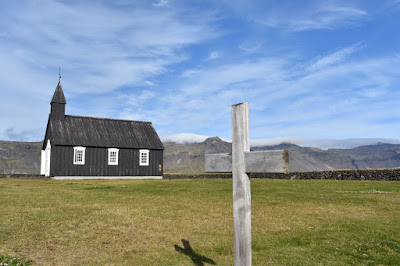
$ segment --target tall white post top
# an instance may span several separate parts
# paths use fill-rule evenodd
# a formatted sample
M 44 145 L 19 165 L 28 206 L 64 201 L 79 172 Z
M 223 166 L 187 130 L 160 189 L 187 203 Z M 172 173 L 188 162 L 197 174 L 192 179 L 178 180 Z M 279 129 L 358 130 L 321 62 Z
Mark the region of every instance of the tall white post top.
M 249 127 L 249 106 L 247 102 L 242 103 L 238 104 L 232 106 L 232 142 L 234 142 L 234 138 L 242 143 L 243 148 L 243 152 L 249 152 L 250 150 Z M 231 148 L 233 149 L 236 147 L 234 146 Z

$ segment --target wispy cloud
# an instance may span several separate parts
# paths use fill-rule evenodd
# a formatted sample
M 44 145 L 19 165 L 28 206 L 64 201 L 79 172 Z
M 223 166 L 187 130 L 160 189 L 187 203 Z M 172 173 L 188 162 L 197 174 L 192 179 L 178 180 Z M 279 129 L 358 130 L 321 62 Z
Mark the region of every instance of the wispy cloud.
M 164 143 L 171 142 L 179 144 L 195 143 L 199 143 L 204 141 L 209 137 L 207 136 L 199 135 L 191 133 L 178 133 L 180 134 L 168 135 L 161 135 L 160 137 L 161 139 Z
M 27 1 L 21 1 L 17 3 L 9 3 L 0 12 L 0 57 L 0 87 L 16 89 L 1 92 L 2 101 L 25 103 L 24 98 L 18 95 L 34 94 L 34 98 L 27 101 L 27 107 L 37 110 L 39 121 L 31 120 L 27 123 L 22 119 L 12 119 L 13 123 L 25 124 L 28 128 L 39 122 L 43 127 L 49 110 L 48 103 L 57 82 L 58 66 L 62 67 L 62 82 L 67 98 L 71 99 L 66 110 L 73 110 L 84 115 L 90 109 L 95 117 L 112 111 L 104 111 L 105 106 L 99 106 L 85 97 L 92 99 L 110 94 L 110 101 L 114 99 L 116 93 L 127 88 L 143 88 L 156 83 L 159 76 L 169 71 L 169 67 L 187 60 L 184 49 L 188 46 L 212 39 L 219 35 L 218 30 L 213 24 L 216 18 L 214 12 L 200 12 L 188 15 L 184 8 L 174 9 L 165 9 L 157 8 L 145 2 L 138 2 L 135 6 L 127 5 L 123 8 L 106 2 L 91 2 L 85 3 L 41 0 L 40 4 Z M 7 109 L 5 104 L 1 104 L 0 113 L 19 113 L 13 106 Z M 154 4 L 159 7 L 168 5 L 168 1 L 159 1 Z M 39 103 L 33 108 L 32 103 Z M 85 101 L 85 108 L 81 106 Z
M 303 136 L 313 135 L 322 137 L 371 136 L 379 136 L 379 131 L 385 130 L 385 125 L 378 125 L 374 122 L 391 114 L 400 117 L 400 113 L 388 106 L 395 105 L 396 99 L 400 98 L 400 92 L 391 92 L 390 97 L 386 92 L 389 88 L 399 85 L 400 60 L 395 57 L 374 58 L 362 60 L 351 58 L 351 54 L 358 50 L 359 45 L 353 45 L 326 56 L 305 61 L 300 69 L 297 65 L 290 65 L 290 58 L 267 58 L 243 61 L 239 63 L 200 68 L 186 71 L 183 79 L 177 82 L 178 92 L 166 93 L 160 103 L 160 107 L 153 110 L 144 112 L 146 117 L 152 117 L 161 129 L 172 123 L 184 131 L 202 131 L 208 135 L 213 135 L 213 131 L 226 132 L 222 137 L 229 138 L 230 126 L 230 105 L 245 101 L 250 102 L 251 134 L 253 138 L 296 135 Z M 340 125 L 346 125 L 346 129 L 339 130 Z M 370 112 L 371 108 L 377 112 Z
M 336 64 L 342 62 L 355 52 L 361 48 L 361 44 L 355 44 L 357 45 L 352 45 L 325 56 L 321 58 L 317 59 L 317 61 L 308 67 L 308 70 L 313 71 L 319 70 L 328 66 Z
M 289 30 L 296 31 L 314 30 L 323 29 L 334 29 L 342 27 L 352 27 L 357 26 L 360 20 L 364 19 L 368 15 L 365 11 L 360 9 L 349 7 L 326 7 L 300 17 L 297 21 L 292 19 L 288 22 L 287 26 Z
M 274 28 L 279 28 L 293 32 L 297 32 L 315 30 L 332 30 L 342 28 L 354 27 L 357 26 L 368 17 L 368 12 L 362 9 L 343 4 L 327 3 L 320 4 L 314 3 L 311 7 L 309 3 L 301 3 L 302 6 L 290 6 L 286 8 L 278 8 L 274 7 L 266 8 L 252 19 L 256 22 L 263 25 Z
M 399 112 L 396 107 L 400 98 L 400 61 L 397 36 L 393 33 L 397 27 L 397 8 L 375 12 L 377 3 L 338 0 L 321 3 L 315 0 L 285 3 L 273 1 L 202 1 L 195 4 L 178 1 L 155 0 L 151 1 L 93 1 L 89 2 L 41 0 L 37 1 L 8 1 L 5 8 L 0 9 L 0 88 L 0 114 L 0 139 L 5 137 L 5 129 L 14 128 L 16 132 L 42 127 L 38 135 L 41 139 L 49 110 L 49 102 L 58 80 L 58 65 L 62 67 L 62 82 L 67 99 L 67 113 L 74 114 L 152 121 L 161 135 L 171 135 L 181 132 L 191 132 L 204 136 L 218 135 L 223 138 L 231 138 L 230 105 L 245 101 L 250 103 L 251 138 L 258 139 L 292 136 L 314 139 L 362 137 L 382 137 L 393 138 L 400 129 Z M 385 27 L 372 26 L 381 24 L 384 18 Z
M 289 143 L 298 145 L 304 147 L 313 147 L 323 149 L 349 149 L 361 146 L 370 145 L 374 145 L 379 143 L 396 144 L 400 144 L 400 139 L 374 138 L 364 138 L 344 139 L 340 140 L 332 139 L 305 139 L 297 137 L 282 137 L 278 138 L 249 140 L 252 147 L 261 146 L 272 146 L 277 145 L 283 143 Z
M 262 45 L 262 43 L 258 41 L 257 42 L 253 42 L 245 41 L 239 45 L 239 48 L 247 53 L 252 53 L 257 52 L 261 49 Z
M 40 141 L 43 139 L 38 136 L 38 129 L 23 130 L 21 131 L 15 128 L 7 128 L 1 133 L 0 133 L 3 137 L 2 140 L 11 141 L 16 141 L 14 140 L 23 141 Z M 32 139 L 32 136 L 38 137 L 36 139 Z M 44 137 L 44 133 L 43 136 L 40 137 Z
M 159 1 L 152 4 L 154 6 L 159 7 L 163 7 L 168 6 L 168 0 L 159 0 Z
M 190 17 L 172 10 L 164 11 L 142 7 L 124 10 L 98 4 L 70 4 L 47 0 L 38 8 L 30 2 L 26 2 L 26 8 L 22 9 L 16 6 L 12 6 L 5 15 L 12 21 L 12 25 L 8 32 L 11 36 L 3 40 L 2 48 L 14 51 L 8 54 L 21 64 L 35 64 L 47 69 L 59 64 L 63 66 L 64 76 L 77 81 L 70 86 L 76 93 L 84 91 L 91 92 L 102 92 L 114 90 L 123 85 L 140 85 L 147 79 L 164 72 L 166 66 L 185 60 L 184 56 L 180 54 L 182 47 L 214 37 L 216 33 L 210 25 L 213 20 L 212 16 L 204 16 Z M 25 49 L 21 44 L 27 42 L 31 44 L 30 50 Z M 29 12 L 34 8 L 36 12 Z M 44 51 L 41 47 L 48 47 Z
M 217 51 L 212 51 L 214 52 L 211 52 L 207 58 L 207 60 L 213 60 L 217 59 L 220 55 Z
M 143 106 L 148 100 L 153 98 L 155 95 L 155 93 L 151 91 L 147 90 L 143 90 L 139 95 L 137 92 L 128 94 L 126 95 L 119 95 L 120 100 L 125 102 L 129 105 L 136 106 Z

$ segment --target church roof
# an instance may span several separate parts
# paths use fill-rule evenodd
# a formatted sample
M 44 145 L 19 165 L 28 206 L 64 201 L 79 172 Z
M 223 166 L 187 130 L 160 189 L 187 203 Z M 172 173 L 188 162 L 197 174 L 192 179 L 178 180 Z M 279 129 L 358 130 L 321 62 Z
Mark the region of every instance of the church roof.
M 126 120 L 102 118 L 77 116 L 66 115 L 64 120 L 54 120 L 50 117 L 48 126 L 52 136 L 51 139 L 53 145 L 79 146 L 90 147 L 127 148 L 144 149 L 165 149 L 151 122 L 134 121 Z
M 57 103 L 66 104 L 66 99 L 64 95 L 60 80 L 59 81 L 51 101 L 51 105 L 53 103 Z

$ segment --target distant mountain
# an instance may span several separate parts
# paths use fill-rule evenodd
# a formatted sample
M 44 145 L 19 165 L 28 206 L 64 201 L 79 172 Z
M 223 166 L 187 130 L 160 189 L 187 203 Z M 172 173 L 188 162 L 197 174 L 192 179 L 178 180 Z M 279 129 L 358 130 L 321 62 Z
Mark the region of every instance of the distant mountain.
M 375 145 L 362 146 L 350 149 L 336 149 L 322 150 L 317 148 L 303 147 L 288 143 L 284 143 L 274 146 L 266 146 L 252 147 L 251 150 L 270 150 L 285 149 L 289 150 L 290 172 L 305 171 L 314 171 L 340 169 L 365 169 L 394 168 L 400 167 L 400 144 L 389 144 L 379 143 Z M 165 148 L 164 155 L 164 171 L 167 173 L 200 173 L 204 172 L 204 154 L 221 153 L 231 153 L 232 148 L 230 143 L 224 141 L 217 137 L 207 139 L 201 143 L 179 144 L 171 142 L 164 143 Z M 34 172 L 38 173 L 40 166 L 40 158 L 41 142 L 0 142 L 0 174 L 4 171 L 9 172 L 25 172 L 30 173 Z
M 42 144 L 41 142 L 22 142 L 0 141 L 0 173 L 39 173 L 40 169 L 40 152 Z
M 289 149 L 289 164 L 291 172 L 302 171 L 315 171 L 339 169 L 369 169 L 392 168 L 400 167 L 400 144 L 391 144 L 377 143 L 379 144 L 363 146 L 350 149 L 336 149 L 322 150 L 317 148 L 303 147 L 291 144 L 282 144 L 274 146 L 254 147 L 253 150 L 264 150 Z
M 164 153 L 164 169 L 166 173 L 200 173 L 204 172 L 204 162 L 205 154 L 220 153 L 230 153 L 232 149 L 231 143 L 226 142 L 217 137 L 207 138 L 204 142 L 199 143 L 185 144 L 168 143 L 164 143 L 165 150 Z
M 289 164 L 291 172 L 314 171 L 341 169 L 370 169 L 393 168 L 400 167 L 400 144 L 389 144 L 379 143 L 375 145 L 362 146 L 350 149 L 334 149 L 324 150 L 316 148 L 304 147 L 289 143 L 283 143 L 278 145 L 270 146 L 251 147 L 252 151 L 269 150 L 289 150 Z M 189 144 L 164 144 L 166 148 L 164 158 L 164 165 L 165 171 L 175 173 L 204 172 L 204 154 L 219 153 L 231 153 L 231 143 L 223 141 L 217 137 L 207 139 L 203 143 Z

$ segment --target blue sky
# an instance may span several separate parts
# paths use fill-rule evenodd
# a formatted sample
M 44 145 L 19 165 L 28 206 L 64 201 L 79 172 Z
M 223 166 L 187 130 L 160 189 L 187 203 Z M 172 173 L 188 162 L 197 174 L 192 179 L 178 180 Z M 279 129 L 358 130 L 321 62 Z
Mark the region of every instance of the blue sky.
M 241 102 L 250 102 L 250 138 L 266 143 L 292 140 L 299 143 L 313 140 L 383 138 L 398 143 L 400 128 L 400 0 L 360 1 L 213 1 L 203 0 L 183 1 L 165 0 L 143 1 L 67 1 L 40 0 L 36 1 L 1 1 L 0 9 L 0 140 L 39 141 L 43 139 L 50 107 L 49 103 L 58 81 L 58 67 L 61 66 L 62 84 L 67 99 L 66 114 L 151 121 L 163 139 L 201 139 L 205 136 L 217 136 L 229 140 L 231 136 L 231 105 Z

